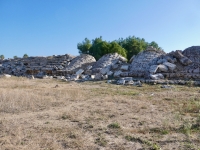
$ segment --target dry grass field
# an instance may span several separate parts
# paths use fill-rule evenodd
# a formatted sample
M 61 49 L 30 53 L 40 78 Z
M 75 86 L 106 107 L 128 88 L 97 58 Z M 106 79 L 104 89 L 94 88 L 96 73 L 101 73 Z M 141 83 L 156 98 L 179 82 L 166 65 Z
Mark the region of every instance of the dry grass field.
M 145 85 L 141 87 L 116 85 L 104 83 L 106 81 L 77 83 L 73 82 L 67 82 L 51 79 L 38 79 L 32 80 L 25 78 L 20 78 L 12 77 L 8 79 L 4 78 L 0 78 L 0 150 L 58 150 L 69 149 L 92 150 L 107 150 L 111 149 L 116 150 L 156 150 L 160 149 L 165 150 L 200 150 L 200 87 L 174 85 L 172 89 L 163 89 L 158 85 Z

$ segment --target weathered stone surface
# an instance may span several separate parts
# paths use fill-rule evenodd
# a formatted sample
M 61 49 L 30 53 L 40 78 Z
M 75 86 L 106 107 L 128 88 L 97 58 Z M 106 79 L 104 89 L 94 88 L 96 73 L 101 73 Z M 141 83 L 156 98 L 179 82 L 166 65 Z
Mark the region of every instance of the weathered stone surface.
M 126 71 L 128 71 L 129 67 L 129 65 L 122 65 L 121 68 L 121 70 Z
M 80 76 L 75 74 L 71 76 L 69 80 L 71 81 L 75 81 L 79 79 Z
M 79 76 L 85 71 L 83 69 L 79 69 L 76 73 L 76 75 L 80 75 Z
M 94 57 L 90 55 L 83 54 L 79 56 L 78 56 L 71 60 L 70 64 L 68 64 L 70 65 L 66 67 L 66 70 L 73 71 L 71 70 L 75 70 L 81 68 L 83 68 L 81 69 L 87 68 L 88 65 L 93 64 L 97 61 L 95 59 Z
M 112 64 L 112 69 L 114 69 L 114 70 L 119 68 L 120 65 L 118 64 Z
M 179 59 L 180 61 L 183 65 L 187 65 L 192 64 L 192 61 L 186 57 L 182 57 L 184 58 Z
M 149 71 L 151 66 L 153 65 L 157 65 L 158 58 L 166 53 L 162 52 L 164 51 L 160 51 L 155 49 L 151 47 L 148 47 L 147 50 L 145 50 L 141 52 L 137 55 L 135 56 L 133 61 L 132 62 L 130 66 L 130 75 L 134 76 L 135 77 L 143 77 L 147 75 Z
M 124 77 L 123 79 L 126 81 L 132 81 L 134 79 L 131 77 Z
M 152 75 L 154 74 L 150 74 L 150 78 L 154 80 L 164 79 L 164 76 L 160 73 L 156 74 Z
M 120 77 L 120 76 L 122 72 L 123 71 L 118 70 L 120 71 L 116 71 L 114 74 L 114 77 Z
M 112 76 L 114 74 L 112 73 L 114 72 L 111 71 L 107 72 L 108 77 L 109 76 Z
M 124 85 L 125 84 L 125 80 L 122 78 L 116 82 L 118 83 L 116 84 L 120 85 Z
M 101 80 L 103 77 L 104 76 L 100 73 L 96 73 L 95 78 L 95 80 Z
M 158 65 L 158 69 L 162 72 L 168 72 L 168 67 L 164 65 L 160 64 L 162 65 Z
M 104 67 L 106 68 L 102 68 L 100 72 L 102 75 L 108 74 L 107 73 L 111 70 L 109 68 L 111 67 Z
M 157 69 L 158 69 L 158 65 L 152 65 L 151 67 L 150 65 L 149 72 L 152 74 L 156 73 Z
M 162 64 L 168 67 L 170 71 L 174 71 L 176 67 L 176 65 L 168 62 L 166 62 Z
M 93 66 L 92 70 L 96 68 L 101 68 L 110 67 L 115 64 L 116 64 L 120 61 L 127 61 L 126 58 L 125 58 L 120 55 L 116 53 L 112 54 L 107 54 L 100 58 Z
M 134 83 L 134 81 L 132 80 L 128 81 L 126 81 L 125 84 L 128 85 L 133 85 Z
M 127 71 L 125 72 L 121 72 L 120 76 L 125 77 L 129 76 L 129 72 Z

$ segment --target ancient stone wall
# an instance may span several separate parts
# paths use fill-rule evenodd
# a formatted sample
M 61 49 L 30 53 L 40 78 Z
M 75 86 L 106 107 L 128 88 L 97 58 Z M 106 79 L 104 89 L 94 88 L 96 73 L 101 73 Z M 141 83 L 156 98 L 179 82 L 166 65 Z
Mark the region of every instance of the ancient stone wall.
M 127 59 L 116 53 L 112 54 L 106 54 L 96 62 L 95 58 L 92 56 L 84 54 L 76 57 L 67 54 L 63 55 L 44 57 L 33 57 L 12 59 L 0 60 L 0 73 L 8 74 L 16 76 L 26 76 L 33 75 L 34 77 L 43 78 L 49 76 L 59 76 L 58 78 L 66 79 L 71 80 L 75 80 L 84 79 L 82 80 L 95 79 L 99 80 L 103 79 L 107 79 L 110 77 L 118 78 L 122 77 L 126 77 L 143 78 L 149 80 L 177 79 L 190 80 L 190 79 L 199 80 L 200 78 L 200 46 L 193 46 L 188 48 L 183 51 L 179 50 L 173 51 L 167 54 L 162 51 L 154 49 L 153 47 L 149 47 L 137 55 L 132 57 L 130 61 L 132 63 L 127 63 Z

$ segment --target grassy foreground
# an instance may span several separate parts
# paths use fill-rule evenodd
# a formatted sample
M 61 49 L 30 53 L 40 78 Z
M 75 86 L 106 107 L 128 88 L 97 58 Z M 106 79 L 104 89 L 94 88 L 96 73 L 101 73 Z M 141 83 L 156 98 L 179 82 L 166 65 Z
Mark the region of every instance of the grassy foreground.
M 160 149 L 165 150 L 169 149 L 200 150 L 200 87 L 179 86 L 177 85 L 170 89 L 163 89 L 158 85 L 144 85 L 143 87 L 127 86 L 122 86 L 104 83 L 106 81 L 77 83 L 73 82 L 64 82 L 52 79 L 39 79 L 31 80 L 24 78 L 17 78 L 13 77 L 8 79 L 4 78 L 0 78 L 0 150 L 24 150 L 28 149 L 35 150 L 57 150 L 68 149 L 99 150 L 103 149 L 124 150 L 142 150 L 148 149 L 155 150 Z

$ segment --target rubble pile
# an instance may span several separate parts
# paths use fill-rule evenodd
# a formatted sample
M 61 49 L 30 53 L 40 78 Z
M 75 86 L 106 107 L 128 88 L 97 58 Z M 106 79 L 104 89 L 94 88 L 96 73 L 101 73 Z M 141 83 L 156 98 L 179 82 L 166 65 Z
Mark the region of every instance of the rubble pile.
M 147 49 L 141 52 L 137 55 L 131 58 L 132 60 L 130 69 L 129 76 L 138 77 L 142 77 L 147 78 L 149 77 L 151 73 L 156 73 L 156 67 L 155 65 L 157 64 L 158 58 L 163 56 L 166 54 L 163 51 L 157 50 L 156 49 L 152 47 L 148 47 Z
M 97 62 L 93 56 L 85 54 L 75 57 L 67 54 L 63 55 L 44 57 L 36 57 L 20 58 L 12 59 L 0 60 L 0 74 L 5 74 L 17 76 L 24 76 L 34 78 L 34 77 L 41 78 L 51 78 L 55 77 L 59 79 L 74 81 L 79 80 L 83 81 L 92 80 L 103 80 L 111 78 L 117 79 L 117 84 L 128 85 L 134 85 L 141 86 L 141 83 L 145 83 L 156 84 L 158 83 L 163 84 L 167 83 L 172 84 L 186 84 L 186 81 L 193 80 L 198 81 L 195 83 L 200 84 L 198 80 L 200 80 L 200 46 L 193 46 L 188 48 L 183 51 L 179 50 L 173 51 L 167 54 L 164 52 L 156 49 L 152 47 L 149 47 L 145 50 L 141 52 L 137 55 L 132 57 L 129 64 L 126 59 L 120 55 L 116 53 L 111 54 L 107 54 L 101 57 Z
M 110 76 L 119 77 L 126 71 L 128 71 L 129 67 L 129 64 L 125 63 L 127 62 L 127 59 L 116 53 L 112 54 L 107 54 L 100 58 L 92 67 L 92 71 L 91 73 L 95 75 L 95 79 L 99 80 L 103 79 L 107 79 L 109 75 Z

